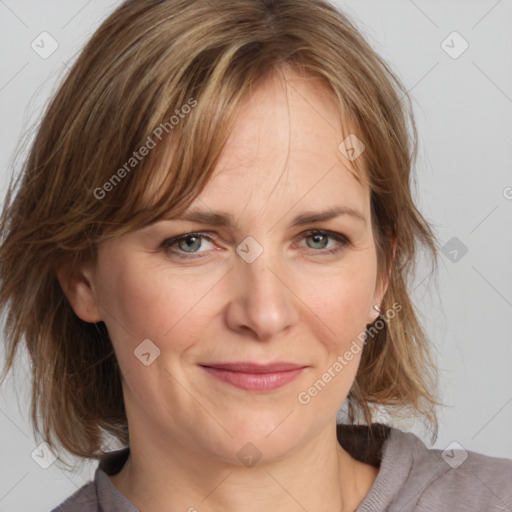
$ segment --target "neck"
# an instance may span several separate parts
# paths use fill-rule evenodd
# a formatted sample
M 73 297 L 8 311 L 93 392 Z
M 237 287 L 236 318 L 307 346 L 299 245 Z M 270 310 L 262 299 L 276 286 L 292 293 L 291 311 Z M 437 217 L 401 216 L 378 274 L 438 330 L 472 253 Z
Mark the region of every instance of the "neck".
M 302 510 L 321 510 L 336 512 L 355 509 L 368 492 L 378 472 L 377 468 L 356 461 L 338 443 L 336 435 L 336 424 L 334 420 L 324 431 L 292 454 L 279 460 L 269 461 L 262 460 L 251 467 L 229 463 L 177 443 L 168 437 L 148 436 L 145 429 L 138 430 L 135 425 L 130 425 L 130 455 L 119 473 L 110 477 L 113 484 L 140 510 L 153 510 L 201 512 L 218 511 L 233 512 L 237 511 L 254 512 L 265 510 L 295 511 Z

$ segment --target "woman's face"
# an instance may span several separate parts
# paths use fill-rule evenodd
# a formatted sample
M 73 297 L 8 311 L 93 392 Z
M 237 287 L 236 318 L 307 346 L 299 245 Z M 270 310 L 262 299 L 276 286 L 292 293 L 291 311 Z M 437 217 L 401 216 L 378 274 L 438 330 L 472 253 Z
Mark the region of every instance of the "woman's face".
M 229 216 L 234 224 L 184 220 L 166 220 L 100 245 L 96 266 L 86 271 L 93 299 L 75 299 L 74 308 L 87 321 L 105 321 L 123 374 L 123 387 L 132 444 L 140 440 L 157 448 L 174 444 L 201 454 L 242 464 L 247 454 L 270 460 L 290 454 L 330 427 L 354 380 L 361 355 L 359 336 L 378 315 L 372 305 L 379 305 L 385 290 L 377 286 L 377 259 L 370 221 L 369 190 L 350 175 L 350 162 L 338 149 L 343 139 L 334 101 L 318 82 L 288 73 L 286 85 L 275 79 L 254 90 L 240 114 L 212 180 L 188 210 Z M 337 209 L 350 209 L 357 213 L 336 215 L 317 222 L 295 223 L 302 217 Z M 174 243 L 165 241 L 190 232 L 203 232 Z M 264 366 L 257 375 L 253 367 L 236 366 L 236 362 Z M 293 365 L 296 371 L 284 371 L 286 366 L 269 367 L 275 363 Z

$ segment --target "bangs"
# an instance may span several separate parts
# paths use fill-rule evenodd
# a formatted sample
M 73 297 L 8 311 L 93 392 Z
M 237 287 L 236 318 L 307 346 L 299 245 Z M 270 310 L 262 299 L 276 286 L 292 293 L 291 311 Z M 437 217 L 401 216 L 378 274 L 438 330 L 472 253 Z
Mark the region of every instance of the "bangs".
M 225 64 L 221 61 L 205 82 L 197 79 L 191 82 L 183 93 L 174 96 L 173 101 L 161 104 L 153 99 L 154 111 L 145 115 L 147 119 L 135 145 L 138 149 L 125 156 L 125 161 L 113 175 L 107 176 L 101 190 L 106 192 L 100 200 L 103 207 L 109 209 L 109 222 L 100 235 L 101 239 L 119 236 L 124 233 L 144 227 L 154 222 L 181 214 L 200 194 L 211 178 L 244 102 L 254 89 L 267 80 L 281 76 L 283 83 L 287 81 L 282 75 L 283 68 L 290 68 L 299 73 L 302 78 L 320 80 L 323 86 L 327 88 L 339 106 L 341 130 L 343 134 L 338 151 L 338 162 L 360 183 L 370 185 L 366 166 L 365 145 L 355 133 L 358 124 L 355 116 L 346 110 L 347 106 L 342 104 L 343 98 L 321 74 L 305 67 L 302 63 L 294 60 L 270 62 L 268 54 L 259 52 L 250 67 L 241 65 L 232 55 L 224 56 Z M 190 75 L 197 77 L 196 71 L 191 64 Z M 240 48 L 239 53 L 247 52 L 247 48 Z M 357 151 L 357 158 L 352 158 L 353 151 Z M 92 193 L 103 194 L 96 188 Z M 141 162 L 140 155 L 147 154 Z

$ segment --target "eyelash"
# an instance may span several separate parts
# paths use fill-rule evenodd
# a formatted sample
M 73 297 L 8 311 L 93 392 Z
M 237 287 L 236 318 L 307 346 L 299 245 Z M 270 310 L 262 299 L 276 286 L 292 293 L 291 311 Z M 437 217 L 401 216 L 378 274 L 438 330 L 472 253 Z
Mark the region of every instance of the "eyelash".
M 165 240 L 161 246 L 167 255 L 168 254 L 172 253 L 182 259 L 197 259 L 203 257 L 200 253 L 189 253 L 171 250 L 171 247 L 181 241 L 191 237 L 203 238 L 212 243 L 212 238 L 207 234 L 200 232 L 190 232 Z M 317 250 L 311 249 L 322 254 L 337 254 L 344 248 L 351 244 L 347 237 L 339 233 L 323 230 L 311 230 L 301 234 L 303 235 L 303 239 L 317 235 L 327 236 L 335 240 L 340 243 L 342 247 L 336 247 L 332 249 Z

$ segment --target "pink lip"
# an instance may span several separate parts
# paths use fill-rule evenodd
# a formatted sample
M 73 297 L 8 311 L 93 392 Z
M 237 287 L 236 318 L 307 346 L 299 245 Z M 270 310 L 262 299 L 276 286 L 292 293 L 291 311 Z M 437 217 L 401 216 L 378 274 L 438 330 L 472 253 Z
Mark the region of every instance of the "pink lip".
M 237 362 L 233 363 L 213 363 L 200 366 L 211 375 L 221 380 L 241 389 L 255 391 L 268 391 L 280 388 L 295 379 L 307 366 L 290 363 L 280 362 L 263 365 L 244 362 Z

